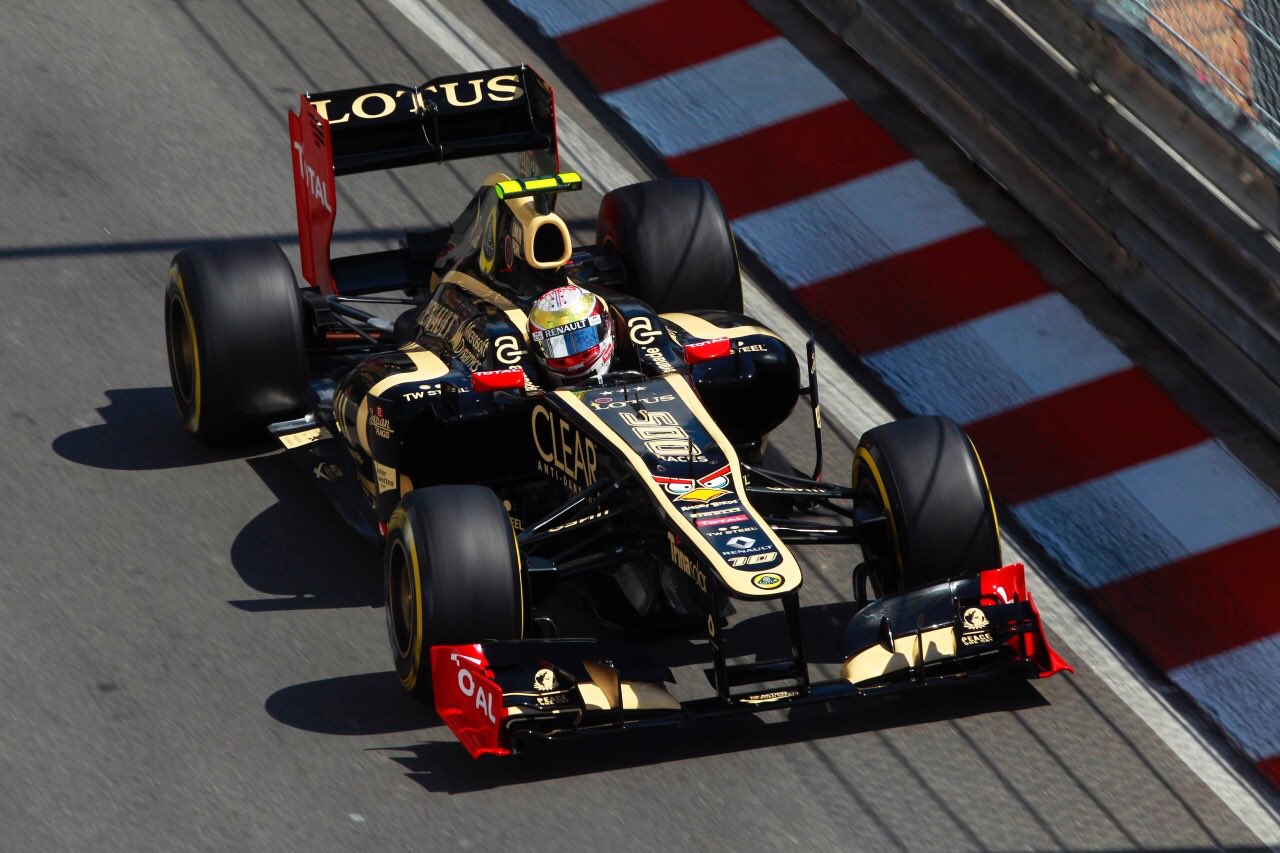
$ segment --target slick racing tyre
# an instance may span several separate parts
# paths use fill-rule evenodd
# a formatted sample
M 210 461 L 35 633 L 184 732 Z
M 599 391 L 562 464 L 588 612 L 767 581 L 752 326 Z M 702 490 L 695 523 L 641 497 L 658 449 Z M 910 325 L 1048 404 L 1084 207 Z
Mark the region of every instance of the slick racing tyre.
M 497 496 L 487 487 L 468 485 L 433 486 L 409 492 L 392 515 L 384 547 L 384 567 L 387 625 L 397 673 L 403 687 L 426 703 L 432 700 L 430 649 L 434 645 L 518 639 L 524 635 L 525 613 L 521 562 L 509 516 Z
M 302 305 L 290 263 L 274 243 L 252 242 L 217 248 L 182 249 L 173 259 L 165 295 L 165 328 L 171 381 L 178 409 L 186 429 L 203 442 L 215 445 L 250 441 L 265 437 L 265 424 L 298 416 L 302 412 L 308 380 L 308 366 L 303 332 Z
M 628 293 L 646 302 L 658 313 L 699 309 L 742 310 L 741 278 L 733 235 L 715 192 L 705 180 L 687 178 L 669 178 L 640 183 L 613 190 L 602 198 L 597 221 L 597 243 L 612 245 L 626 270 Z
M 867 431 L 859 442 L 853 465 L 855 512 L 886 515 L 887 523 L 879 528 L 882 534 L 863 542 L 864 562 L 855 572 L 855 586 L 866 584 L 880 594 L 894 594 L 952 578 L 965 577 L 1002 565 L 998 525 L 994 506 L 978 453 L 961 427 L 944 417 L 916 417 L 885 424 Z

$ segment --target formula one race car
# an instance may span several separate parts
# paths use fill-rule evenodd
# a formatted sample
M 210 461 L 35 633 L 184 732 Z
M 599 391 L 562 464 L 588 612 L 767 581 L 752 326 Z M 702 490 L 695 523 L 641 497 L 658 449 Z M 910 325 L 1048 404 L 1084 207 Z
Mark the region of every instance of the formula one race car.
M 349 522 L 383 543 L 388 633 L 398 675 L 405 688 L 430 702 L 473 755 L 508 754 L 528 738 L 556 738 L 936 686 L 1009 672 L 1045 677 L 1068 667 L 1048 646 L 1020 565 L 1002 566 L 996 515 L 976 449 L 956 425 L 940 417 L 905 419 L 867 431 L 858 445 L 850 487 L 761 467 L 767 436 L 807 396 L 821 463 L 821 419 L 811 342 L 805 388 L 796 354 L 770 329 L 743 315 L 739 266 L 732 235 L 712 188 L 697 179 L 664 179 L 613 189 L 600 204 L 595 245 L 576 246 L 555 208 L 558 194 L 581 188 L 579 176 L 559 169 L 552 90 L 523 66 L 433 79 L 420 86 L 384 85 L 307 95 L 290 119 L 303 277 L 310 286 L 299 289 L 283 252 L 272 243 L 178 252 L 164 299 L 173 392 L 186 428 L 203 442 L 228 443 L 274 435 L 314 476 Z M 334 175 L 504 152 L 519 152 L 517 175 L 492 174 L 449 228 L 407 235 L 399 249 L 331 259 L 328 251 L 337 204 Z M 795 541 L 861 545 L 862 559 L 851 571 L 857 611 L 844 632 L 840 679 L 813 683 L 802 646 L 799 565 L 786 544 Z M 672 696 L 670 663 L 652 660 L 637 637 L 661 626 L 704 635 L 710 695 L 681 702 Z M 787 628 L 784 657 L 734 663 L 754 650 L 734 646 L 735 609 L 780 599 Z M 564 584 L 572 584 L 600 633 L 593 639 L 567 638 L 545 603 Z

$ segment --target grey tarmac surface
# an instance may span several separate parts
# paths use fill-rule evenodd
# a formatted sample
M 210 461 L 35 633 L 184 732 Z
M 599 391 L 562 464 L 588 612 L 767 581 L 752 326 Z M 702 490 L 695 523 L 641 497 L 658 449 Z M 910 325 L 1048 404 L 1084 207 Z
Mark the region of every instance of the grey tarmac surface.
M 1248 848 L 1257 841 L 1175 755 L 1066 647 L 1079 672 L 1072 677 L 916 698 L 829 715 L 809 713 L 694 728 L 674 734 L 536 750 L 508 762 L 472 762 L 432 714 L 400 694 L 386 646 L 377 558 L 314 496 L 306 474 L 269 449 L 250 455 L 207 451 L 189 440 L 174 418 L 164 358 L 161 297 L 167 259 L 182 245 L 248 236 L 291 240 L 294 219 L 285 115 L 300 91 L 383 81 L 413 82 L 458 69 L 383 0 L 61 1 L 0 6 L 0 200 L 0 281 L 8 304 L 0 319 L 0 420 L 7 428 L 0 456 L 0 543 L 0 850 L 462 850 L 522 846 L 562 850 L 1011 849 Z M 495 164 L 481 161 L 342 180 L 337 250 L 373 249 L 409 225 L 442 225 Z M 815 656 L 829 666 L 834 656 L 820 636 L 841 622 L 852 552 L 803 550 Z M 449 3 L 476 32 L 518 54 L 521 39 L 484 3 Z M 565 84 L 558 102 L 638 173 L 644 173 Z M 809 452 L 806 422 L 796 417 L 778 434 L 777 450 L 803 466 Z M 599 196 L 595 188 L 567 197 L 560 211 L 589 234 Z M 828 431 L 828 471 L 846 469 L 851 438 L 836 425 Z

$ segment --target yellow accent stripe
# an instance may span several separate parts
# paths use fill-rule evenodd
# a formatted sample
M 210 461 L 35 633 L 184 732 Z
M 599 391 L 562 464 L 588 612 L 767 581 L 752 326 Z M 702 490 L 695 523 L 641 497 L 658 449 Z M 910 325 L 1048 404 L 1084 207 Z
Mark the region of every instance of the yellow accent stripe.
M 441 278 L 441 283 L 452 283 L 475 296 L 485 300 L 506 313 L 515 323 L 515 315 L 522 319 L 517 325 L 523 334 L 527 325 L 527 317 L 511 299 L 482 281 L 472 276 L 454 269 Z M 512 311 L 516 312 L 514 317 Z
M 861 464 L 866 466 L 877 486 L 885 513 L 890 527 L 891 537 L 898 572 L 899 588 L 905 588 L 905 571 L 894 517 L 883 478 L 867 448 L 859 446 L 855 459 L 853 481 L 856 488 L 857 478 L 857 466 Z
M 512 526 L 511 531 L 517 562 L 517 583 L 519 594 L 519 603 L 520 625 L 517 639 L 524 639 L 525 635 L 525 614 L 524 591 L 523 565 L 517 538 L 515 532 L 514 526 Z
M 990 506 L 998 547 L 1000 542 L 999 523 L 998 516 L 983 463 L 976 447 L 969 436 L 965 434 L 966 439 L 969 443 L 982 476 L 988 499 Z
M 401 678 L 402 685 L 408 690 L 412 690 L 416 684 L 421 664 L 423 629 L 423 608 L 421 573 L 411 525 L 404 507 L 399 507 L 392 515 L 389 526 L 391 531 L 402 530 L 404 537 L 403 547 L 412 567 L 415 601 L 415 628 L 410 668 L 406 676 Z
M 375 384 L 359 403 L 356 418 L 356 436 L 357 444 L 372 456 L 372 451 L 368 437 L 369 404 L 370 398 L 381 396 L 385 391 L 403 384 L 416 384 L 439 378 L 447 374 L 450 370 L 438 356 L 416 344 L 412 344 L 399 351 L 409 357 L 414 366 L 414 370 L 391 374 Z
M 412 371 L 394 373 L 376 383 L 370 390 L 368 396 L 381 396 L 384 391 L 407 382 L 422 382 L 438 378 L 450 372 L 448 366 L 434 353 L 415 343 L 399 350 L 410 359 L 414 366 Z
M 499 199 L 513 199 L 549 191 L 569 191 L 581 189 L 582 183 L 581 176 L 573 171 L 549 176 L 540 176 L 524 179 L 511 179 L 497 172 L 491 177 L 495 193 Z
M 170 270 L 177 287 L 192 346 L 193 386 L 193 413 L 190 419 L 185 425 L 189 431 L 194 432 L 199 429 L 201 410 L 201 377 L 199 353 L 199 348 L 195 330 L 194 322 L 180 272 L 175 264 Z
M 747 325 L 724 328 L 719 327 L 704 318 L 686 313 L 671 312 L 660 314 L 662 318 L 676 324 L 693 336 L 704 339 L 729 338 L 737 338 L 749 335 L 764 335 L 775 338 L 779 338 L 777 334 L 767 328 L 757 325 Z

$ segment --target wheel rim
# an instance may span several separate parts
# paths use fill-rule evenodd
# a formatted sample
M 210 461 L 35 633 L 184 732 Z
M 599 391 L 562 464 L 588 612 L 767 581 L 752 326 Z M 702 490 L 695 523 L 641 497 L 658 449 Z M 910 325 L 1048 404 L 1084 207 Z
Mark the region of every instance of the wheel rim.
M 179 298 L 170 299 L 168 322 L 169 340 L 169 352 L 175 391 L 184 406 L 191 406 L 194 400 L 195 370 L 194 343 L 190 334 L 190 326 L 185 308 Z
M 397 541 L 392 544 L 390 556 L 390 570 L 388 578 L 388 590 L 391 600 L 388 611 L 391 622 L 393 639 L 398 656 L 403 659 L 409 658 L 412 653 L 417 602 L 415 600 L 413 579 L 409 564 L 409 558 L 401 543 Z

